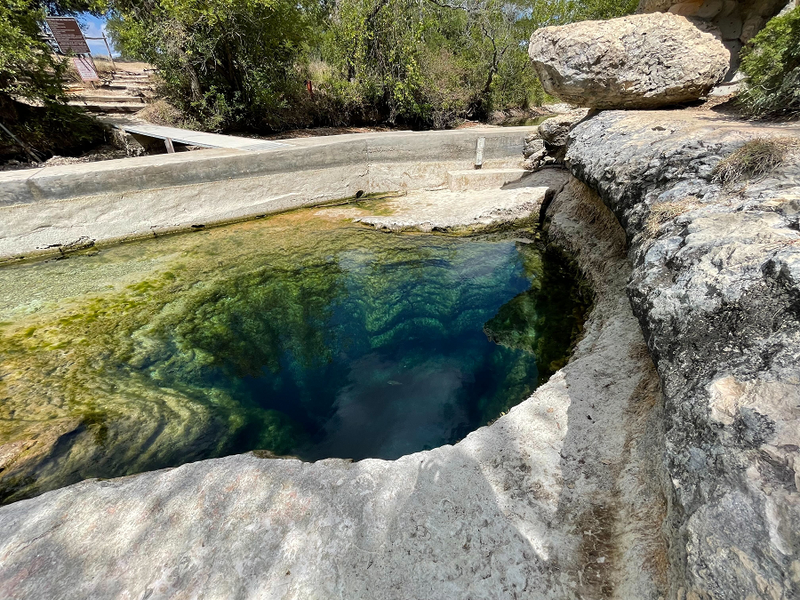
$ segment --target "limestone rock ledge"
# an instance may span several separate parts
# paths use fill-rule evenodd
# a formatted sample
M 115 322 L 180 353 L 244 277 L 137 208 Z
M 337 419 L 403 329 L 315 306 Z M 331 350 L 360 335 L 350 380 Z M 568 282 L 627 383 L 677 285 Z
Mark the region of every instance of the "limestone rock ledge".
M 0 508 L 0 598 L 135 598 L 404 599 L 456 598 L 495 599 L 661 598 L 666 590 L 666 548 L 660 526 L 666 513 L 661 394 L 657 376 L 624 290 L 630 271 L 625 254 L 624 233 L 596 194 L 575 180 L 562 182 L 547 212 L 551 240 L 572 252 L 596 289 L 595 305 L 571 362 L 529 398 L 489 426 L 476 430 L 460 443 L 391 460 L 326 460 L 315 463 L 242 455 L 187 464 L 177 468 L 107 481 L 87 481 Z
M 671 509 L 671 597 L 728 599 L 757 598 L 800 598 L 800 288 L 800 153 L 796 147 L 782 166 L 760 181 L 742 181 L 726 188 L 714 182 L 714 166 L 750 139 L 778 137 L 787 145 L 800 140 L 799 125 L 756 125 L 702 110 L 604 112 L 577 125 L 570 133 L 566 160 L 573 174 L 597 191 L 625 227 L 633 269 L 628 289 L 634 312 L 640 321 L 664 387 L 667 466 L 675 491 Z

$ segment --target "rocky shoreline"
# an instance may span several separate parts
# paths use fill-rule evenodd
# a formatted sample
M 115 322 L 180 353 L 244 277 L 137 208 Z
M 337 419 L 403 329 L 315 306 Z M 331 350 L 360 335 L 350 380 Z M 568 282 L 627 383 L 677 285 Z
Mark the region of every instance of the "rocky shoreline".
M 289 598 L 345 596 L 382 598 L 469 595 L 474 598 L 634 596 L 648 599 L 663 596 L 666 583 L 666 545 L 656 523 L 666 511 L 660 456 L 660 391 L 653 367 L 624 291 L 630 270 L 624 254 L 624 234 L 600 200 L 586 187 L 561 175 L 560 193 L 550 204 L 548 231 L 553 242 L 573 254 L 595 287 L 595 305 L 570 364 L 508 414 L 456 444 L 390 461 L 321 461 L 313 464 L 287 459 L 266 460 L 247 455 L 197 462 L 173 469 L 108 481 L 88 481 L 0 508 L 0 592 L 7 597 L 30 598 L 68 593 L 77 597 L 190 597 L 225 598 L 238 595 Z
M 703 111 L 605 112 L 577 125 L 570 133 L 565 159 L 572 173 L 597 191 L 625 228 L 633 270 L 627 289 L 665 389 L 666 464 L 676 493 L 669 515 L 673 598 L 791 598 L 800 593 L 800 498 L 798 492 L 800 457 L 800 370 L 797 359 L 800 346 L 800 254 L 798 225 L 800 214 L 800 153 L 794 144 L 800 139 L 800 126 L 754 124 Z M 743 180 L 728 188 L 715 181 L 715 166 L 750 140 L 779 139 L 792 146 L 783 164 L 758 181 Z

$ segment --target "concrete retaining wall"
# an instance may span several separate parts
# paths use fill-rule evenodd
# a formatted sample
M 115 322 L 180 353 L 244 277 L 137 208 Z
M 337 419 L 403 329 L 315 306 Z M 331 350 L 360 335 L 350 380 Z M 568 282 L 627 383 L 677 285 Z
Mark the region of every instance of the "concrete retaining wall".
M 361 134 L 292 140 L 286 149 L 258 152 L 211 150 L 0 173 L 0 262 L 63 252 L 93 244 L 104 244 L 244 219 L 355 195 L 358 191 L 371 192 L 432 188 L 446 185 L 448 171 L 473 168 L 477 139 L 485 137 L 484 168 L 519 167 L 524 137 L 533 127 L 509 128 L 475 128 L 455 131 Z

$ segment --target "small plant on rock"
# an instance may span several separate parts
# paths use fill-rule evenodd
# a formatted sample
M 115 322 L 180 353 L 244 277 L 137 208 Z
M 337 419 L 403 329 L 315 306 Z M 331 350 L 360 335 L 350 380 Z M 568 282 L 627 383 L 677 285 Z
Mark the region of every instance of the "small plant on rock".
M 793 147 L 797 146 L 798 140 L 790 137 L 780 137 L 778 138 L 756 138 L 749 141 L 729 156 L 718 163 L 713 171 L 713 181 L 719 183 L 728 188 L 741 181 L 752 180 L 757 180 L 764 177 L 773 171 L 785 161 Z

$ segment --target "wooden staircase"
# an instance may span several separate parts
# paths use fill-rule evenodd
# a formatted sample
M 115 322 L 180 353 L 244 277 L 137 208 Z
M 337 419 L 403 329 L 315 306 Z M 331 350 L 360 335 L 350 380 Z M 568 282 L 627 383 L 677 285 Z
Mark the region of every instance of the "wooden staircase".
M 142 109 L 154 96 L 152 82 L 148 72 L 117 70 L 112 73 L 100 83 L 68 86 L 69 105 L 84 107 L 90 112 L 100 115 L 107 114 L 135 113 Z

